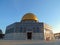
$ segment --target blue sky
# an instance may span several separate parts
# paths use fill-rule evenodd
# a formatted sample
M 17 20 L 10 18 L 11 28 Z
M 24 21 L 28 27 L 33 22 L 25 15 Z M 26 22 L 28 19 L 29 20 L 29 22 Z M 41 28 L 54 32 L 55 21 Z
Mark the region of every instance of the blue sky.
M 39 21 L 39 22 L 43 22 L 48 24 L 52 26 L 53 28 L 53 32 L 55 33 L 60 32 L 60 0 L 0 0 L 0 29 L 2 29 L 3 33 L 5 33 L 6 27 L 7 26 L 15 22 L 19 22 L 25 13 L 30 13 L 28 12 L 33 13 L 37 16 L 37 17 Z

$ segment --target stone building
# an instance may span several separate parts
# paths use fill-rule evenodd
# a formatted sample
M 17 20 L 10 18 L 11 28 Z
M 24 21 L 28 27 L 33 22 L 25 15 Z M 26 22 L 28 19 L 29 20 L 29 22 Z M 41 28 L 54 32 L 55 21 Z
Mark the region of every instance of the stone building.
M 44 22 L 39 22 L 36 16 L 32 13 L 28 13 L 23 16 L 21 21 L 20 22 L 16 22 L 12 24 L 7 26 L 6 28 L 5 37 L 4 39 L 11 40 L 52 40 L 54 36 L 53 37 L 52 27 L 47 24 L 43 23 Z
M 55 38 L 56 39 L 60 39 L 60 33 L 56 33 L 54 34 Z
M 0 30 L 0 39 L 3 39 L 4 35 L 2 32 L 1 28 Z

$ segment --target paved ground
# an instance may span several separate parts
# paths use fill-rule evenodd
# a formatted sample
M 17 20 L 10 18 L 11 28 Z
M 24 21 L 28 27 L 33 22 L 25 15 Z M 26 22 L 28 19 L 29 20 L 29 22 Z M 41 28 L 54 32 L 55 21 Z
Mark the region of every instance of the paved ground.
M 22 40 L 23 41 L 19 40 L 0 40 L 0 45 L 60 45 L 60 40 L 49 41 L 45 41 L 33 40 L 32 41 L 30 40 L 27 41 L 26 39 L 26 41 Z

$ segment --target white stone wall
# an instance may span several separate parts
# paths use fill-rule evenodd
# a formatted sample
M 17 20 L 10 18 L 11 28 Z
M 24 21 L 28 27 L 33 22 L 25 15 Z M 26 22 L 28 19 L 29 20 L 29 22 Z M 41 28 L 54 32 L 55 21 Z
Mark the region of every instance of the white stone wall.
M 28 40 L 27 37 L 27 33 L 8 33 L 10 34 L 6 34 L 4 39 L 9 40 Z M 43 33 L 32 33 L 32 39 L 30 40 L 43 40 L 44 38 L 44 37 Z
M 44 34 L 42 33 L 33 33 L 32 39 L 35 40 L 44 40 Z
M 26 38 L 26 34 L 24 33 L 8 33 L 10 34 L 6 34 L 4 39 L 11 40 L 25 40 Z

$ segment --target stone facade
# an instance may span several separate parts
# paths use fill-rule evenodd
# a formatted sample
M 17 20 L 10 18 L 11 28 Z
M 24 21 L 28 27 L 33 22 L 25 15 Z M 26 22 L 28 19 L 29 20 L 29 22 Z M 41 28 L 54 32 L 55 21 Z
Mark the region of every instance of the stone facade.
M 50 38 L 52 38 L 51 36 L 54 34 L 51 32 L 52 29 L 51 29 L 51 27 L 48 25 L 42 22 L 40 22 L 37 20 L 36 16 L 34 16 L 34 14 L 29 13 L 23 16 L 22 20 L 19 22 L 14 23 L 6 27 L 5 38 L 3 38 L 8 40 L 46 40 L 47 39 L 47 35 L 46 34 L 50 35 L 49 40 L 51 40 Z M 50 32 L 49 34 L 45 32 L 47 32 L 47 30 Z M 51 35 L 50 35 L 51 34 Z
M 28 34 L 29 32 L 31 36 L 31 40 L 39 40 L 40 38 L 40 40 L 45 38 L 43 38 L 44 36 L 43 23 L 36 22 L 32 23 L 31 21 L 29 24 L 27 20 L 27 24 L 25 21 L 25 23 L 19 22 L 21 23 L 17 22 L 16 23 L 9 25 L 11 26 L 7 26 L 6 30 L 5 39 L 11 39 L 15 40 L 13 39 L 20 40 L 18 39 L 23 40 L 30 40 L 26 38 L 28 38 Z

